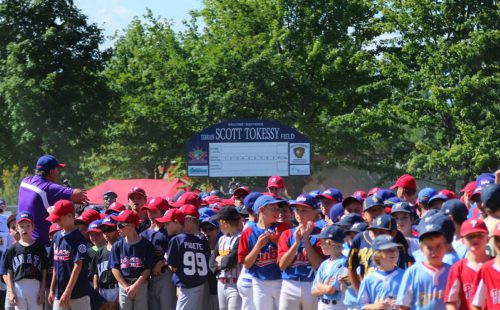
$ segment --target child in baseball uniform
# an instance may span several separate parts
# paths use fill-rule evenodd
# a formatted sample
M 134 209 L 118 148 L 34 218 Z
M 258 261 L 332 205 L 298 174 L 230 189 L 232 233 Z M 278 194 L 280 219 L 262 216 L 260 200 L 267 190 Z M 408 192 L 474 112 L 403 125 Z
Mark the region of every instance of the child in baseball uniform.
M 241 217 L 235 207 L 231 206 L 224 207 L 215 215 L 210 219 L 219 221 L 219 227 L 223 234 L 216 243 L 213 253 L 210 259 L 210 268 L 216 272 L 217 279 L 219 306 L 221 310 L 241 310 L 241 298 L 238 293 L 237 284 L 239 274 L 241 271 L 241 266 L 238 262 L 238 248 L 242 227 Z
M 166 264 L 165 257 L 165 253 L 168 246 L 169 238 L 163 224 L 156 222 L 156 219 L 161 217 L 169 207 L 168 201 L 160 197 L 155 197 L 148 201 L 142 208 L 146 213 L 151 223 L 150 227 L 142 232 L 141 236 L 151 242 L 154 247 L 154 255 L 152 265 L 151 276 L 149 280 L 148 298 L 149 310 L 164 310 L 175 309 L 176 303 L 176 289 L 172 282 L 172 275 Z
M 33 226 L 32 222 L 33 218 L 30 212 L 26 211 L 22 211 L 17 216 L 17 230 L 19 231 L 21 239 L 7 251 L 5 261 L 5 267 L 8 273 L 7 282 L 9 289 L 9 303 L 19 309 L 43 309 L 48 261 L 46 249 L 43 245 L 32 238 Z
M 394 242 L 392 237 L 388 235 L 382 235 L 375 238 L 372 245 L 373 249 L 373 260 L 376 267 L 374 271 L 368 275 L 362 280 L 358 294 L 358 304 L 361 309 L 390 309 L 395 308 L 395 304 L 399 286 L 403 276 L 404 270 L 398 267 L 399 251 L 400 244 Z
M 315 276 L 311 291 L 312 296 L 318 298 L 318 310 L 335 309 L 347 309 L 342 302 L 342 297 L 341 278 L 347 274 L 347 270 L 345 266 L 346 258 L 342 253 L 342 246 L 345 236 L 343 230 L 338 226 L 333 225 L 324 227 L 320 234 L 312 235 L 320 241 L 322 252 L 330 258 L 322 262 Z
M 121 212 L 116 216 L 111 215 L 111 219 L 116 220 L 118 230 L 122 238 L 114 243 L 111 249 L 109 264 L 113 274 L 119 285 L 119 308 L 130 310 L 135 309 L 140 310 L 148 308 L 148 288 L 147 286 L 152 266 L 154 247 L 149 241 L 139 235 L 136 230 L 136 227 L 139 223 L 139 215 L 134 211 L 130 210 L 126 210 Z
M 109 215 L 103 219 L 99 227 L 102 232 L 107 243 L 104 247 L 99 248 L 91 263 L 91 270 L 93 274 L 93 279 L 94 289 L 98 290 L 99 294 L 108 302 L 118 305 L 118 298 L 119 294 L 118 283 L 113 274 L 109 264 L 109 260 L 113 244 L 118 240 L 119 236 L 116 223 Z
M 279 204 L 284 200 L 273 198 L 272 196 L 262 195 L 255 200 L 254 207 L 254 213 L 258 215 L 258 221 L 255 225 L 250 225 L 243 231 L 238 248 L 238 261 L 245 266 L 253 277 L 252 285 L 253 293 L 253 299 L 256 310 L 267 309 L 278 309 L 281 286 L 281 271 L 277 264 L 277 242 L 279 237 L 273 224 L 277 222 L 279 215 Z
M 291 205 L 294 209 L 295 217 L 299 224 L 298 226 L 284 231 L 281 235 L 278 242 L 278 258 L 279 266 L 282 271 L 282 277 L 283 281 L 281 291 L 279 304 L 281 309 L 301 309 L 305 310 L 317 308 L 317 300 L 311 294 L 312 283 L 314 279 L 314 272 L 320 265 L 325 258 L 320 248 L 320 240 L 311 236 L 315 234 L 319 234 L 321 230 L 315 226 L 314 221 L 318 208 L 315 197 L 308 194 L 304 194 L 297 197 Z
M 442 226 L 435 224 L 427 224 L 419 228 L 419 236 L 421 252 L 426 259 L 425 261 L 416 263 L 406 270 L 403 276 L 398 292 L 396 303 L 401 309 L 413 309 L 424 310 L 445 309 L 444 294 L 448 277 L 450 266 L 442 261 L 448 246 L 443 230 Z
M 87 241 L 83 235 L 75 226 L 75 208 L 71 201 L 65 200 L 60 200 L 55 203 L 54 208 L 47 220 L 60 225 L 62 230 L 56 233 L 53 238 L 50 257 L 53 258 L 54 269 L 49 294 L 49 303 L 53 303 L 53 309 L 90 309 L 90 285 L 88 279 L 88 250 Z
M 488 240 L 488 231 L 486 225 L 482 219 L 474 219 L 463 222 L 459 231 L 464 243 L 468 250 L 465 258 L 452 265 L 450 270 L 445 292 L 444 300 L 448 309 L 459 309 L 464 310 L 471 309 L 472 293 L 475 277 L 481 266 L 491 258 L 486 252 Z
M 176 306 L 176 310 L 193 310 L 204 309 L 205 284 L 207 280 L 208 272 L 208 262 L 210 254 L 210 249 L 207 240 L 198 236 L 192 234 L 184 233 L 185 214 L 178 209 L 171 208 L 162 217 L 155 220 L 160 223 L 165 223 L 166 229 L 170 239 L 167 251 L 167 264 L 172 272 L 172 280 L 177 287 L 179 292 Z
M 492 236 L 495 247 L 494 249 L 497 254 L 495 258 L 483 264 L 475 278 L 473 296 L 471 304 L 473 310 L 488 309 L 498 309 L 500 304 L 500 285 L 499 281 L 500 277 L 500 223 L 498 223 L 493 231 Z

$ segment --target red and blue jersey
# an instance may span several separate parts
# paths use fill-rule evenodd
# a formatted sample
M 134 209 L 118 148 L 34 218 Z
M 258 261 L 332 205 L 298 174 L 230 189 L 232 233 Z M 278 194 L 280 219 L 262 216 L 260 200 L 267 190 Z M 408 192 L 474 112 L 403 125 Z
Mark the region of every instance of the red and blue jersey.
M 154 248 L 154 255 L 152 263 L 153 266 L 158 262 L 163 259 L 169 243 L 169 237 L 166 230 L 163 227 L 157 230 L 149 228 L 142 232 L 140 235 L 147 240 L 151 242 Z
M 59 299 L 65 290 L 70 279 L 74 266 L 75 262 L 82 261 L 83 263 L 82 268 L 78 276 L 75 286 L 71 294 L 71 299 L 76 299 L 90 295 L 90 285 L 88 279 L 88 249 L 86 240 L 80 231 L 76 229 L 68 233 L 61 231 L 57 232 L 54 236 L 50 252 L 50 257 L 52 258 L 56 275 L 56 281 L 57 285 L 56 294 L 56 298 Z
M 254 277 L 261 280 L 276 280 L 281 279 L 281 271 L 277 264 L 277 259 L 278 255 L 277 244 L 269 240 L 261 249 L 253 266 L 249 269 L 249 273 Z M 276 231 L 274 227 L 265 229 L 258 227 L 255 223 L 247 225 L 249 226 L 242 232 L 238 249 L 238 260 L 240 264 L 243 264 L 246 257 L 256 244 L 259 236 L 265 232 L 271 230 Z
M 301 242 L 291 265 L 282 271 L 282 279 L 294 280 L 298 281 L 311 282 L 314 280 L 314 268 L 309 262 L 303 239 Z M 282 233 L 278 242 L 278 256 L 277 261 L 279 262 L 283 256 L 295 242 L 294 234 L 297 228 L 295 227 Z M 320 240 L 312 236 L 312 235 L 321 233 L 321 228 L 314 227 L 309 237 L 310 242 L 319 254 L 323 255 L 320 246 Z
M 109 260 L 109 268 L 121 270 L 120 271 L 125 280 L 132 282 L 139 278 L 144 271 L 144 270 L 152 268 L 153 256 L 150 254 L 154 253 L 154 247 L 149 241 L 142 237 L 141 237 L 139 241 L 134 243 L 129 243 L 125 241 L 125 238 L 120 239 L 113 244 Z
M 172 280 L 177 287 L 192 288 L 201 285 L 207 281 L 209 269 L 208 268 L 208 263 L 211 252 L 207 239 L 190 234 L 180 233 L 180 234 L 173 236 L 170 240 L 167 252 L 167 264 L 177 269 L 172 276 Z

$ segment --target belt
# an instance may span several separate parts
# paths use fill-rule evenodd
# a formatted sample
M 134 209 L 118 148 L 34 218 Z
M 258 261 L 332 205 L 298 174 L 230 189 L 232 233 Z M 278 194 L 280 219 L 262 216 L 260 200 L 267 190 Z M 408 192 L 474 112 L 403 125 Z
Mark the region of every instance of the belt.
M 135 278 L 133 279 L 125 279 L 126 282 L 130 285 L 134 284 L 138 279 L 139 278 Z
M 320 300 L 322 303 L 330 305 L 330 304 L 332 305 L 336 305 L 337 303 L 337 301 L 335 300 L 331 300 L 323 298 L 320 298 Z
M 233 284 L 237 283 L 238 278 L 218 278 L 218 281 L 224 284 Z
M 118 288 L 118 284 L 116 283 L 112 283 L 110 284 L 103 284 L 99 286 L 99 288 L 104 289 L 111 289 Z

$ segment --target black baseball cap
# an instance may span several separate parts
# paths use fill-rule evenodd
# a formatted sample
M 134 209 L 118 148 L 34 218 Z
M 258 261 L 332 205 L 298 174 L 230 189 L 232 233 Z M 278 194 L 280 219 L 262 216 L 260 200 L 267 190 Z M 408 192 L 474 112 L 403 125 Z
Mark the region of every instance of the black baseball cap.
M 217 214 L 209 218 L 212 220 L 217 220 L 215 221 L 221 220 L 232 221 L 236 221 L 241 219 L 240 213 L 238 211 L 234 206 L 226 206 L 222 208 L 221 208 Z

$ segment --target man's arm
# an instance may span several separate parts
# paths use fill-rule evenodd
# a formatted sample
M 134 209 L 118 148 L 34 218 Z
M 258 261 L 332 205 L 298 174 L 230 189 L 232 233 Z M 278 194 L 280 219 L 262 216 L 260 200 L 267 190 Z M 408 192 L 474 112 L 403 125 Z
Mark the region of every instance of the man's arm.
M 75 190 L 74 188 L 70 198 L 71 201 L 78 204 L 82 204 L 86 205 L 89 203 L 89 199 L 87 196 L 86 190 L 77 188 Z

